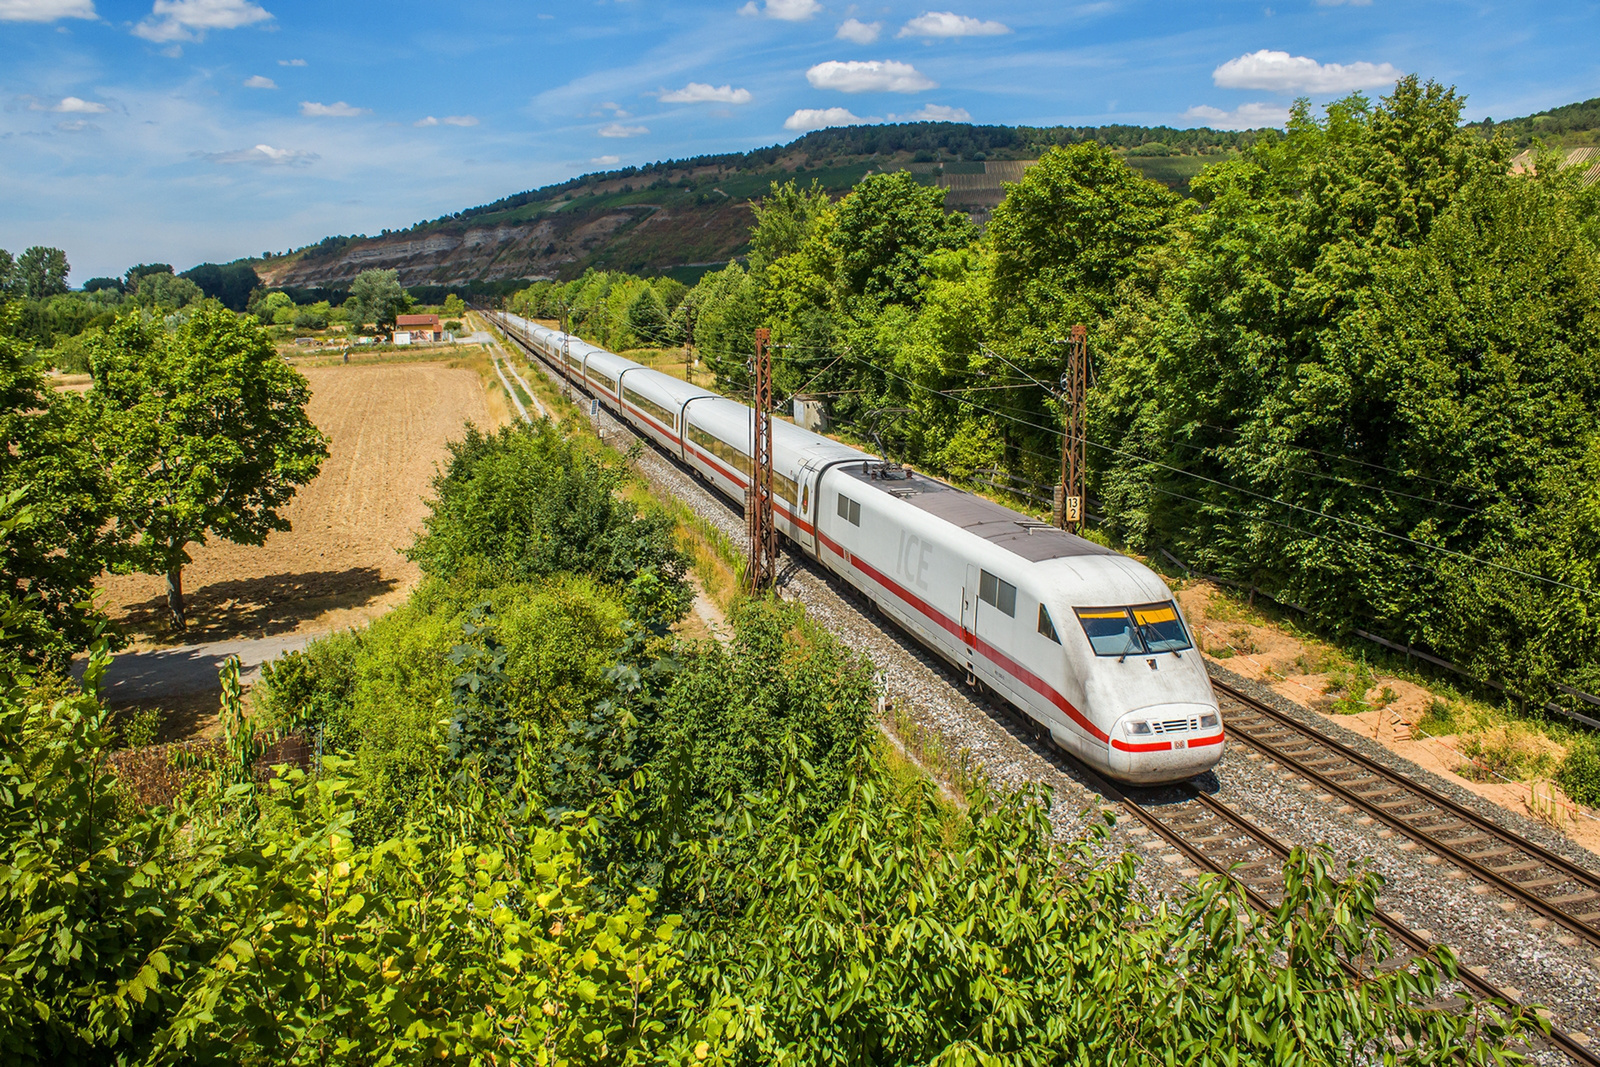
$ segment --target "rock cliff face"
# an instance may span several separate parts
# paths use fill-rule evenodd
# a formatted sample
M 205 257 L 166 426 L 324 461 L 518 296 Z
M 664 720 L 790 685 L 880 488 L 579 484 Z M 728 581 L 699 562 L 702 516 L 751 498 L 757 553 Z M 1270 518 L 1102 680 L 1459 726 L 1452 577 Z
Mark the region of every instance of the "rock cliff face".
M 472 226 L 470 220 L 442 223 L 427 229 L 350 242 L 333 254 L 308 253 L 257 267 L 265 285 L 343 288 L 365 269 L 396 269 L 403 285 L 460 285 L 472 280 L 529 279 L 576 276 L 589 267 L 651 273 L 677 266 L 726 262 L 746 244 L 751 215 L 747 204 L 727 202 L 705 206 L 667 207 L 655 203 L 584 208 L 577 203 L 524 220 Z

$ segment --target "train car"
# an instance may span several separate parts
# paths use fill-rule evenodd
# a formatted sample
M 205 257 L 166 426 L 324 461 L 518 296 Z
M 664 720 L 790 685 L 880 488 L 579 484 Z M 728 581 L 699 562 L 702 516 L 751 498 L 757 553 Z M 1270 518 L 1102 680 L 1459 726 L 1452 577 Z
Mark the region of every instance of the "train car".
M 1211 769 L 1221 757 L 1226 734 L 1206 670 L 1176 601 L 1158 575 L 1126 556 L 963 490 L 779 420 L 773 424 L 775 521 L 794 546 L 859 591 L 925 646 L 1042 724 L 1058 745 L 1115 779 L 1142 785 L 1180 780 Z M 751 477 L 752 411 L 746 406 L 534 324 L 508 316 L 509 323 L 556 367 L 582 344 L 583 378 L 593 395 L 728 496 L 742 502 Z

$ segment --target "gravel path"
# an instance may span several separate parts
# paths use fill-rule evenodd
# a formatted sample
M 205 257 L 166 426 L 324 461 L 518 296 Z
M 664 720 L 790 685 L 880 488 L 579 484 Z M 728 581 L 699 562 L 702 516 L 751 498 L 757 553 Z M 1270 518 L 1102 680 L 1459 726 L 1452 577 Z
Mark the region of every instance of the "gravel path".
M 1284 840 L 1294 843 L 1325 843 L 1340 862 L 1368 863 L 1386 879 L 1382 906 L 1455 949 L 1465 963 L 1514 995 L 1548 1006 L 1555 1026 L 1585 1035 L 1600 1049 L 1600 949 L 1582 943 L 1422 848 L 1360 814 L 1318 799 L 1319 791 L 1238 743 L 1228 744 L 1221 764 L 1198 784 Z M 1018 714 L 992 706 L 963 685 L 957 674 L 807 562 L 785 553 L 778 580 L 779 595 L 805 603 L 810 615 L 876 664 L 890 700 L 940 740 L 945 752 L 966 754 L 997 785 L 1043 783 L 1053 790 L 1052 820 L 1062 838 L 1077 834 L 1105 801 L 1076 763 L 1038 741 Z M 1379 759 L 1566 856 L 1595 867 L 1597 858 L 1548 831 L 1452 786 L 1252 682 L 1213 665 L 1213 674 Z M 648 446 L 636 465 L 657 492 L 676 497 L 737 542 L 744 538 L 744 522 L 728 502 L 675 462 Z M 1181 881 L 1179 855 L 1124 817 L 1105 841 L 1106 852 L 1134 849 L 1152 858 L 1140 869 L 1143 891 L 1152 896 L 1173 892 Z M 593 420 L 605 441 L 624 449 L 637 435 L 603 409 Z M 1534 1054 L 1538 1062 L 1565 1063 L 1567 1058 L 1553 1051 Z

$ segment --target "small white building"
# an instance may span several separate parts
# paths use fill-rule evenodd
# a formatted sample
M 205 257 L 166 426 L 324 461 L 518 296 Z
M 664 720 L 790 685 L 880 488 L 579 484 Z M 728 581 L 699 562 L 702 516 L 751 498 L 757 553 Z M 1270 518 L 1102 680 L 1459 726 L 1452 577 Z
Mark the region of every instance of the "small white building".
M 412 343 L 412 333 L 405 331 L 396 331 L 393 335 L 393 343 L 398 346 L 409 345 Z

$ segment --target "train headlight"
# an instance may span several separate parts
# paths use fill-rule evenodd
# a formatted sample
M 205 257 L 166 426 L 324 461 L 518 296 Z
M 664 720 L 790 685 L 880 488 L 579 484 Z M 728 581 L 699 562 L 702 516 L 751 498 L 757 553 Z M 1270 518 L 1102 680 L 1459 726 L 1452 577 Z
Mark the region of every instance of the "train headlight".
M 1218 716 L 1214 714 L 1206 714 L 1201 716 L 1200 721 L 1200 725 L 1202 729 L 1212 729 L 1217 727 L 1219 722 Z
M 1133 735 L 1150 735 L 1152 732 L 1150 724 L 1146 721 L 1142 720 L 1132 720 L 1127 723 L 1128 732 Z

